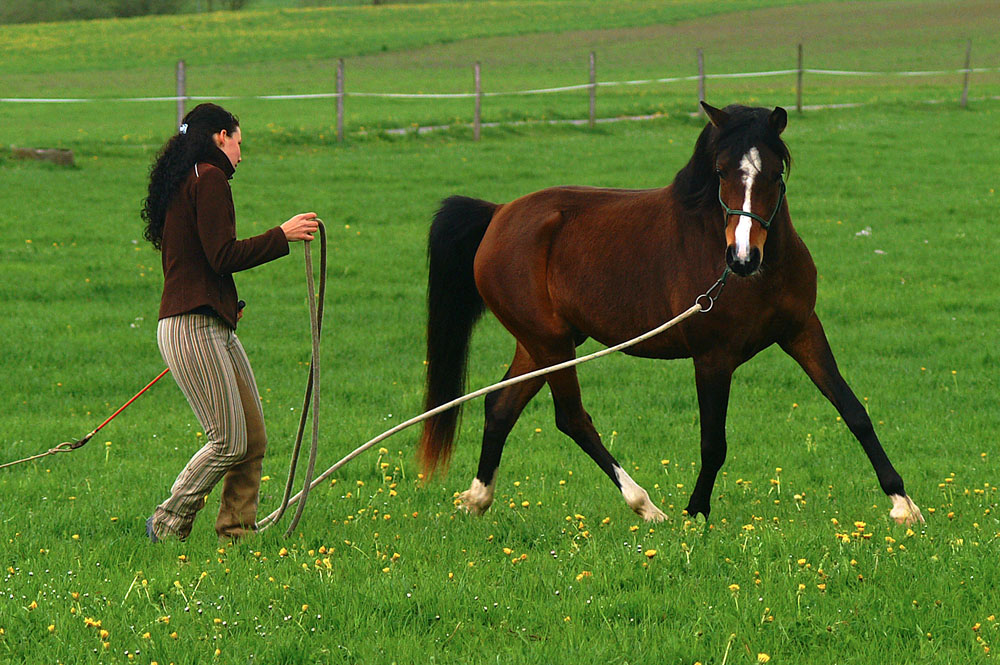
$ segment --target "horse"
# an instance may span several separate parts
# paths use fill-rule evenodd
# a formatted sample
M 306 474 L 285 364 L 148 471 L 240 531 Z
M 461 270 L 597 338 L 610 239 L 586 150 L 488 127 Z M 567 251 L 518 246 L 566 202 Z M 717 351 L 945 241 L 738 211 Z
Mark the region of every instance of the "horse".
M 589 337 L 609 347 L 651 330 L 692 305 L 712 282 L 729 286 L 705 314 L 687 318 L 682 323 L 625 351 L 633 356 L 656 359 L 693 358 L 700 420 L 701 467 L 685 513 L 708 520 L 713 486 L 727 455 L 726 420 L 734 369 L 775 343 L 793 358 L 836 409 L 871 461 L 882 491 L 893 501 L 890 516 L 901 525 L 924 521 L 920 510 L 905 492 L 903 481 L 884 451 L 867 412 L 842 377 L 815 308 L 817 271 L 810 254 L 792 224 L 784 179 L 792 159 L 781 135 L 787 124 L 787 111 L 734 105 L 721 109 L 702 103 L 709 120 L 696 140 L 692 157 L 665 188 L 637 190 L 566 186 L 543 189 L 503 205 L 456 195 L 442 201 L 428 234 L 428 307 L 425 404 L 428 410 L 462 395 L 472 329 L 487 307 L 517 341 L 505 380 L 575 358 L 575 348 Z M 499 464 L 506 439 L 525 406 L 547 381 L 554 401 L 556 427 L 579 445 L 610 478 L 632 510 L 649 522 L 667 518 L 607 450 L 584 407 L 575 367 L 506 387 L 487 396 L 480 458 L 475 478 L 456 503 L 474 516 L 483 514 L 493 501 Z M 427 477 L 450 459 L 459 411 L 453 408 L 425 421 L 417 454 Z

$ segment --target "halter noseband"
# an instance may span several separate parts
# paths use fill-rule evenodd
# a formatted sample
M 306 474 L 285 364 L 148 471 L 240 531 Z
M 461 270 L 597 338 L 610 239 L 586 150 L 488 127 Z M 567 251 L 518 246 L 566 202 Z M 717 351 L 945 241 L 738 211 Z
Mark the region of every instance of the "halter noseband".
M 770 217 L 766 220 L 760 216 L 752 212 L 739 209 L 732 209 L 727 206 L 723 200 L 721 195 L 722 183 L 720 179 L 719 192 L 719 201 L 724 210 L 724 222 L 728 222 L 728 217 L 734 215 L 747 216 L 758 221 L 765 230 L 768 230 L 775 217 L 780 209 L 785 196 L 785 184 L 783 179 L 779 180 L 781 190 L 779 196 L 776 206 Z

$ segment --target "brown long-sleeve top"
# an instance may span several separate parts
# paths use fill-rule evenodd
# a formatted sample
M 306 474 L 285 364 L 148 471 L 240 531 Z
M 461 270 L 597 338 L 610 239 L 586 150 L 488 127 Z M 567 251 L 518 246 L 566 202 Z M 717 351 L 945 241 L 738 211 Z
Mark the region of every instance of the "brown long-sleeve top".
M 237 292 L 232 273 L 248 269 L 288 254 L 288 243 L 280 227 L 275 227 L 260 235 L 241 240 L 236 240 L 235 211 L 229 181 L 235 170 L 225 153 L 218 151 L 194 167 L 171 201 L 166 214 L 161 245 L 164 284 L 159 313 L 159 319 L 194 311 L 205 311 L 209 308 L 234 330 L 237 325 Z

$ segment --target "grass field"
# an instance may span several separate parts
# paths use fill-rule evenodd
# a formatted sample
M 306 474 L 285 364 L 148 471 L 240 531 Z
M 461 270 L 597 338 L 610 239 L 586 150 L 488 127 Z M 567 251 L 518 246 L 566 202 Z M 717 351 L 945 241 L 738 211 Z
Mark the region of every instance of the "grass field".
M 363 456 L 314 493 L 295 537 L 284 541 L 276 528 L 247 543 L 219 546 L 210 525 L 218 499 L 213 494 L 189 541 L 148 545 L 142 523 L 202 438 L 188 406 L 169 376 L 79 451 L 0 473 L 0 662 L 129 663 L 649 662 L 684 663 L 989 663 L 1000 640 L 996 444 L 998 376 L 995 234 L 998 101 L 920 105 L 913 101 L 945 92 L 957 100 L 958 85 L 894 80 L 829 87 L 828 98 L 872 102 L 861 108 L 793 114 L 785 136 L 794 158 L 787 196 L 795 224 L 821 272 L 818 308 L 845 376 L 867 405 L 882 441 L 928 521 L 920 528 L 896 527 L 860 447 L 794 362 L 772 348 L 736 373 L 729 415 L 729 459 L 717 486 L 711 524 L 691 523 L 680 514 L 698 471 L 697 408 L 691 364 L 614 357 L 580 368 L 585 403 L 613 453 L 671 518 L 658 526 L 639 522 L 604 475 L 555 427 L 546 391 L 528 406 L 507 447 L 495 506 L 480 520 L 456 512 L 452 502 L 474 473 L 481 427 L 480 403 L 467 409 L 450 475 L 421 483 L 412 457 L 415 431 Z M 689 157 L 700 126 L 679 97 L 620 93 L 612 109 L 665 111 L 658 120 L 598 127 L 509 127 L 489 131 L 475 144 L 466 129 L 401 139 L 355 133 L 359 128 L 448 121 L 461 112 L 429 107 L 359 109 L 346 145 L 331 142 L 329 104 L 240 101 L 230 105 L 243 119 L 247 151 L 233 184 L 241 235 L 257 234 L 300 210 L 316 209 L 328 223 L 331 260 L 324 356 L 322 469 L 365 440 L 421 410 L 426 229 L 438 201 L 453 192 L 501 201 L 553 184 L 662 187 Z M 138 212 L 150 160 L 172 124 L 171 105 L 0 106 L 0 144 L 58 144 L 75 149 L 79 165 L 71 169 L 19 162 L 0 150 L 1 463 L 86 434 L 162 368 L 154 337 L 160 285 L 159 256 L 142 241 Z M 873 31 L 901 17 L 907 3 L 811 3 L 738 14 L 756 30 L 733 34 L 730 14 L 692 14 L 701 3 L 676 3 L 677 13 L 601 31 L 595 18 L 525 32 L 524 25 L 471 39 L 446 25 L 424 44 L 392 36 L 385 53 L 356 53 L 350 68 L 372 73 L 372 88 L 464 86 L 468 60 L 487 47 L 507 54 L 511 87 L 559 84 L 570 65 L 536 66 L 562 50 L 571 63 L 601 42 L 600 63 L 624 79 L 657 72 L 656 46 L 663 33 L 714 46 L 725 69 L 768 69 L 794 48 L 767 38 L 748 56 L 753 33 L 828 19 L 831 66 L 862 66 L 858 12 L 867 11 Z M 249 306 L 239 330 L 260 384 L 270 436 L 261 510 L 269 512 L 279 500 L 310 354 L 300 245 L 292 256 L 236 277 Z M 133 57 L 123 52 L 75 62 L 44 48 L 0 59 L 9 96 L 152 94 L 170 88 L 171 51 L 155 62 Z M 262 50 L 244 64 L 198 64 L 213 92 L 298 91 L 340 54 L 316 50 L 305 63 Z M 982 18 L 944 20 L 943 3 L 925 3 L 929 24 L 909 15 L 900 31 L 928 37 L 930 48 L 890 35 L 877 69 L 924 68 L 926 53 L 973 36 L 977 54 L 1000 53 Z M 474 335 L 469 385 L 477 387 L 499 379 L 513 351 L 510 337 L 488 318 Z M 132 22 L 49 26 L 46 39 L 78 35 L 80 51 L 95 51 Z M 789 90 L 728 82 L 709 100 L 791 104 Z M 353 9 L 246 14 L 293 33 Z M 557 112 L 514 101 L 492 119 L 549 116 Z M 550 3 L 496 3 L 542 14 Z M 1 28 L 5 44 L 20 38 L 20 28 Z M 209 35 L 212 18 L 187 17 Z M 984 75 L 980 96 L 999 94 Z

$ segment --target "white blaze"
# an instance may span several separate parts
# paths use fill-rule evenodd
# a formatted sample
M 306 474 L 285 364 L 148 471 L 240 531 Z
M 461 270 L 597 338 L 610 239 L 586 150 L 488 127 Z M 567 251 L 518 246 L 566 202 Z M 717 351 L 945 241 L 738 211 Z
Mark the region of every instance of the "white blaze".
M 741 160 L 739 167 L 745 188 L 745 195 L 742 210 L 747 211 L 752 211 L 751 204 L 751 195 L 755 177 L 762 170 L 762 164 L 759 152 L 756 147 L 752 147 Z M 736 258 L 740 261 L 748 261 L 750 250 L 750 234 L 752 226 L 752 219 L 744 215 L 740 215 L 735 233 Z

